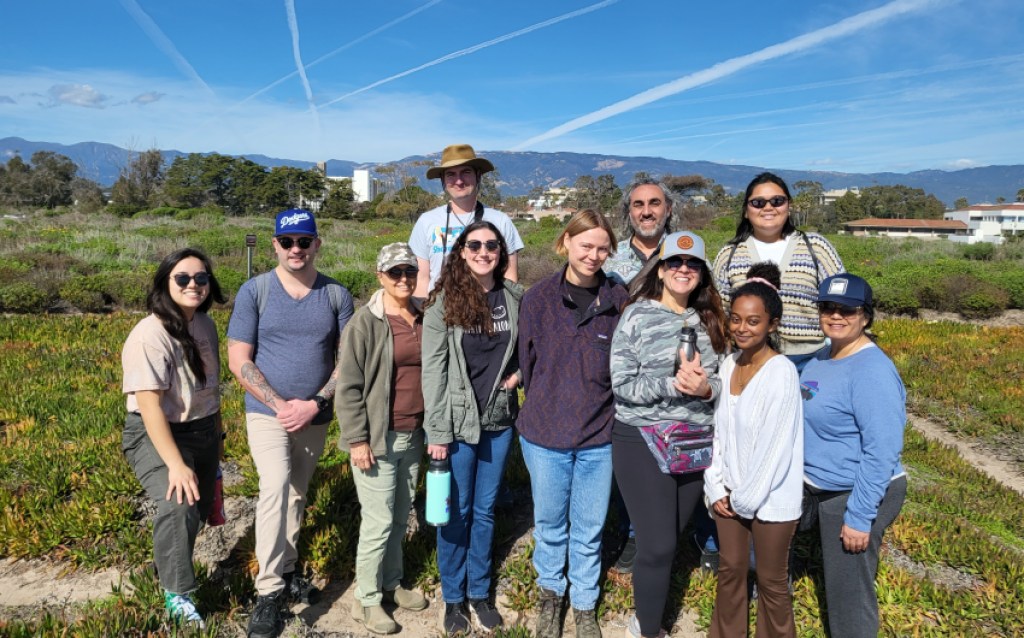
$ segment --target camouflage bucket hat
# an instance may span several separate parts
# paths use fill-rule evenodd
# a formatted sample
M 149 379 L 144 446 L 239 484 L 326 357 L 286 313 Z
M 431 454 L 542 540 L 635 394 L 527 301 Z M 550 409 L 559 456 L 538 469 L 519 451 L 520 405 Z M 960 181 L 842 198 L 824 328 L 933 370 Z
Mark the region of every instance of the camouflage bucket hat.
M 377 271 L 382 272 L 386 271 L 393 267 L 400 265 L 408 265 L 417 266 L 417 260 L 408 243 L 402 242 L 398 242 L 386 245 L 380 250 L 377 261 Z

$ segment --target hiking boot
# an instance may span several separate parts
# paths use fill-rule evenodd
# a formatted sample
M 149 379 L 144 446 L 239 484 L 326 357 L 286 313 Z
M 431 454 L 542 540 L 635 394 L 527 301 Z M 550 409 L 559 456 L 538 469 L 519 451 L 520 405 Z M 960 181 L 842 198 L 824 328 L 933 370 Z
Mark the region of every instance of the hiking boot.
M 614 566 L 615 571 L 621 574 L 628 574 L 632 573 L 635 564 L 637 551 L 635 537 L 629 537 L 625 543 L 617 561 Z
M 642 636 L 637 616 L 634 613 L 631 617 L 627 625 L 625 634 L 625 638 L 642 638 Z M 663 629 L 659 628 L 658 638 L 665 638 L 667 632 Z
M 290 572 L 283 575 L 288 602 L 295 603 L 303 603 L 309 605 L 315 604 L 319 599 L 321 591 L 310 580 L 294 572 Z
M 585 610 L 574 609 L 575 638 L 602 638 L 601 630 L 596 617 L 596 613 L 595 609 Z
M 205 629 L 205 624 L 189 594 L 176 594 L 165 591 L 165 606 L 172 621 L 180 625 L 190 625 L 199 629 Z
M 463 602 L 457 603 L 446 603 L 442 625 L 442 629 L 447 635 L 454 636 L 460 634 L 465 635 L 469 633 L 470 629 L 470 620 L 469 615 Z
M 563 600 L 562 596 L 552 591 L 542 588 L 540 593 L 539 610 L 536 622 L 535 634 L 536 638 L 560 638 L 562 621 L 562 606 Z
M 418 591 L 404 588 L 400 583 L 394 590 L 384 590 L 382 593 L 383 597 L 383 601 L 394 604 L 400 608 L 413 611 L 420 611 L 427 608 L 428 604 L 427 599 Z
M 353 605 L 351 611 L 353 618 L 365 627 L 368 631 L 378 634 L 392 634 L 398 632 L 398 625 L 386 612 L 380 604 L 364 607 L 358 599 L 354 599 Z
M 247 630 L 247 638 L 275 638 L 280 630 L 282 623 L 280 610 L 285 594 L 284 589 L 264 596 L 258 596 L 250 618 Z
M 477 600 L 469 599 L 469 609 L 472 621 L 475 626 L 482 631 L 489 632 L 502 625 L 502 618 L 496 608 L 486 599 L 481 599 Z

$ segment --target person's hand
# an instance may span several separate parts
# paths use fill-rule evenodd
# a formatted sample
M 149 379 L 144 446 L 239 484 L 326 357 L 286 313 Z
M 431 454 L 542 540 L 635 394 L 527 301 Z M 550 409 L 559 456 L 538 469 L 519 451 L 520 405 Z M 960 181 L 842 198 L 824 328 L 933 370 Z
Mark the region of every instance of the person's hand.
M 435 460 L 442 460 L 447 458 L 448 454 L 448 444 L 429 444 L 427 448 L 427 452 L 430 457 Z
M 843 543 L 845 550 L 852 553 L 860 553 L 865 551 L 868 546 L 870 535 L 868 532 L 862 532 L 854 529 L 845 524 L 841 528 L 840 537 Z
M 692 360 L 682 360 L 679 368 L 673 380 L 674 387 L 681 393 L 697 397 L 706 397 L 710 389 L 710 385 L 707 379 L 707 375 L 701 364 L 700 357 L 697 354 Z
M 349 452 L 351 461 L 354 467 L 364 471 L 369 470 L 375 462 L 374 456 L 368 442 L 351 443 Z
M 517 373 L 513 373 L 504 379 L 503 383 L 503 387 L 507 390 L 513 390 L 517 387 L 519 382 L 519 378 Z
M 729 497 L 728 495 L 713 503 L 712 508 L 715 514 L 722 518 L 736 518 L 737 514 L 732 510 Z
M 177 503 L 182 504 L 186 499 L 189 505 L 194 505 L 200 499 L 197 476 L 189 466 L 182 463 L 181 465 L 172 468 L 168 467 L 168 489 L 165 497 L 167 501 L 172 501 L 172 495 L 177 494 Z
M 277 413 L 277 418 L 285 430 L 290 433 L 296 433 L 300 432 L 308 426 L 319 412 L 317 405 L 315 400 L 308 400 L 292 399 L 285 402 L 284 406 Z

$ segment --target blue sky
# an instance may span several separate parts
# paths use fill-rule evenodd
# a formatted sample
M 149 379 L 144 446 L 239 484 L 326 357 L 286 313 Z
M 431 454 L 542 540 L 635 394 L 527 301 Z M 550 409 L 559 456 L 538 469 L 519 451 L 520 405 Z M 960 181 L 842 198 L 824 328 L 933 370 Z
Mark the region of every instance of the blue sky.
M 782 168 L 860 172 L 947 169 L 1024 162 L 1024 6 L 1020 0 L 789 0 L 694 2 L 650 0 L 472 2 L 455 0 L 392 0 L 373 3 L 332 0 L 94 0 L 6 0 L 0 25 L 0 135 L 63 143 L 99 141 L 140 150 L 153 147 L 191 152 L 247 153 L 302 160 L 341 159 L 372 163 L 434 152 L 453 142 L 469 142 L 479 150 L 567 151 L 698 160 Z

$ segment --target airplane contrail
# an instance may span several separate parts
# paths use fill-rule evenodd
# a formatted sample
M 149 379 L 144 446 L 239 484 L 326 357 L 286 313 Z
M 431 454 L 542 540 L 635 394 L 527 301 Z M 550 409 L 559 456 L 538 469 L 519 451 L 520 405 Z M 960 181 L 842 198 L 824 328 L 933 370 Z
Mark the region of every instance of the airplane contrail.
M 897 0 L 881 7 L 852 16 L 834 24 L 743 56 L 736 57 L 645 91 L 593 112 L 576 118 L 516 145 L 511 150 L 522 150 L 640 107 L 661 99 L 734 74 L 748 67 L 777 58 L 809 49 L 831 40 L 854 33 L 904 14 L 911 13 L 949 0 Z
M 302 62 L 299 41 L 299 32 L 297 18 L 295 10 L 294 0 L 285 0 L 285 4 L 288 20 L 288 24 L 292 40 L 292 51 L 296 66 L 297 72 L 300 77 L 310 109 L 310 112 L 314 119 L 316 127 L 317 139 L 321 138 L 321 128 L 319 114 L 317 107 L 313 98 L 312 90 L 305 72 L 305 68 Z
M 143 10 L 135 0 L 120 0 L 122 5 L 147 35 L 158 49 L 162 51 L 175 65 L 180 71 L 198 85 L 212 97 L 217 97 L 213 91 L 159 27 Z
M 304 67 L 308 69 L 338 54 L 345 50 L 411 18 L 421 12 L 441 2 L 443 0 L 430 0 L 430 1 L 411 11 L 325 54 L 317 58 Z M 248 96 L 235 106 L 239 106 L 263 94 L 297 75 L 299 71 L 293 71 Z
M 589 13 L 616 3 L 619 0 L 606 0 L 550 19 L 473 46 L 459 50 L 400 73 L 388 77 L 338 97 L 321 105 L 323 108 L 395 80 L 402 78 L 422 70 L 475 52 L 563 21 Z

